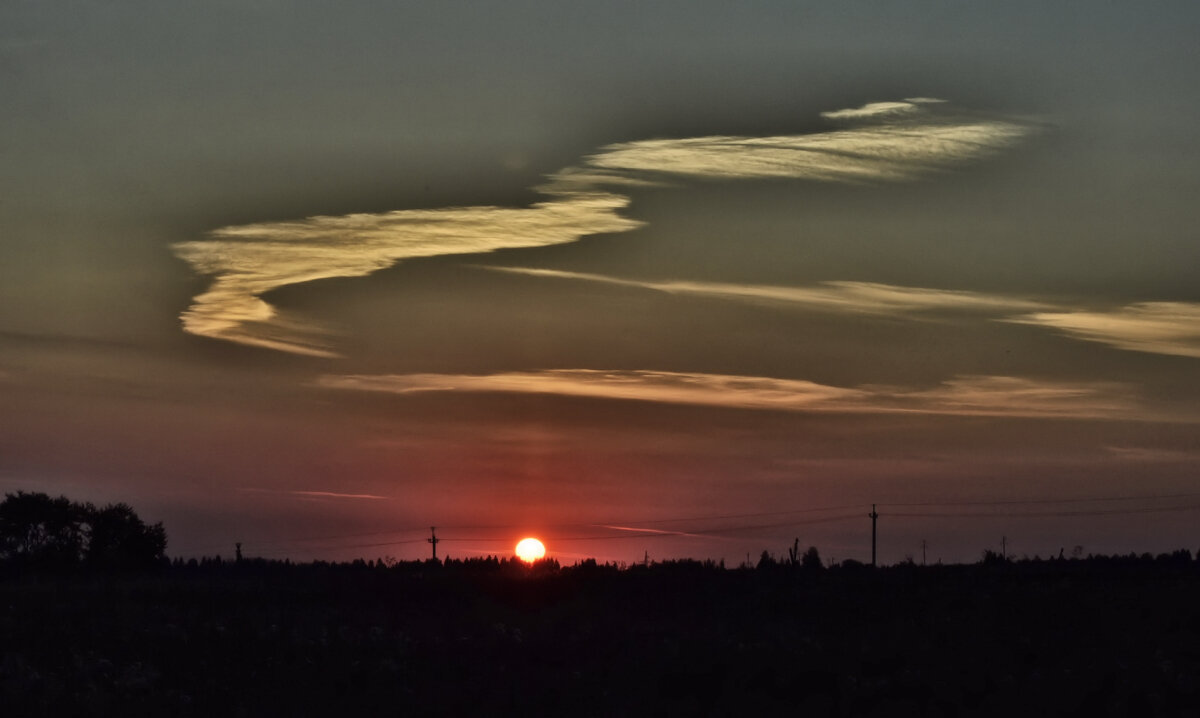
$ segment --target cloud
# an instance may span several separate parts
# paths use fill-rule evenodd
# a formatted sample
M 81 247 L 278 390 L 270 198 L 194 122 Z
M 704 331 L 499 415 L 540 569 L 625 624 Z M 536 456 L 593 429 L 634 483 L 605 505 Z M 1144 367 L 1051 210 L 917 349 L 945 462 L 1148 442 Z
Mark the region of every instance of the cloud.
M 909 287 L 867 282 L 832 281 L 801 287 L 674 280 L 636 280 L 597 274 L 533 268 L 481 266 L 487 270 L 531 276 L 603 283 L 678 294 L 686 294 L 737 301 L 799 306 L 822 311 L 884 315 L 948 312 L 1007 315 L 1014 312 L 1029 312 L 1021 315 L 997 317 L 996 321 L 1045 327 L 1079 340 L 1103 343 L 1120 349 L 1159 354 L 1200 358 L 1200 304 L 1181 302 L 1148 302 L 1133 304 L 1108 311 L 1077 311 L 1058 304 L 1005 295 L 966 291 Z
M 1127 385 L 1111 382 L 1060 382 L 1001 376 L 968 376 L 953 378 L 934 388 L 871 386 L 844 388 L 800 380 L 763 377 L 654 371 L 601 371 L 582 368 L 478 375 L 424 374 L 384 375 L 326 375 L 317 380 L 318 387 L 403 394 L 435 391 L 528 393 L 784 412 L 899 413 L 975 416 L 1147 420 L 1152 419 Z
M 1132 446 L 1109 446 L 1104 448 L 1110 453 L 1112 457 L 1118 460 L 1142 463 L 1191 463 L 1200 459 L 1200 451 L 1191 451 Z
M 702 533 L 694 533 L 674 530 L 670 530 L 602 524 L 593 524 L 594 527 L 617 531 L 638 533 L 639 534 L 649 534 L 688 537 L 707 537 L 707 535 Z
M 920 100 L 909 100 L 901 102 L 883 102 L 869 103 L 859 108 L 851 108 L 820 113 L 822 117 L 832 120 L 851 120 L 874 119 L 885 117 L 890 118 L 900 115 L 913 113 L 919 109 Z
M 870 388 L 879 409 L 955 415 L 1041 417 L 1047 418 L 1126 419 L 1147 419 L 1130 386 L 1115 382 L 1079 382 L 1045 381 L 1006 376 L 964 376 L 948 380 L 938 387 L 921 390 L 899 389 L 884 387 Z
M 643 371 L 606 371 L 570 369 L 476 375 L 418 374 L 365 376 L 361 375 L 325 376 L 317 381 L 321 387 L 405 393 L 439 391 L 542 393 L 610 399 L 619 399 L 746 408 L 795 410 L 835 399 L 847 399 L 857 396 L 859 392 L 802 381 L 723 375 Z
M 487 252 L 508 248 L 546 246 L 574 241 L 587 234 L 630 231 L 642 223 L 616 214 L 629 200 L 624 196 L 600 192 L 579 192 L 569 197 L 522 208 L 477 207 L 364 214 L 228 227 L 216 230 L 209 239 L 177 244 L 174 251 L 199 273 L 216 277 L 210 287 L 182 314 L 184 329 L 194 334 L 303 354 L 332 357 L 335 353 L 311 335 L 319 329 L 308 323 L 281 314 L 260 296 L 279 287 L 327 278 L 364 276 L 406 258 Z
M 791 305 L 827 311 L 870 314 L 893 314 L 938 311 L 989 313 L 1004 313 L 1049 308 L 1047 304 L 1020 298 L 966 291 L 932 289 L 863 282 L 832 281 L 804 287 L 674 280 L 649 281 L 627 279 L 605 275 L 533 268 L 483 266 L 489 270 L 530 276 L 596 282 L 646 289 L 674 294 L 686 294 L 738 301 Z
M 283 314 L 262 297 L 280 287 L 328 278 L 363 276 L 409 258 L 476 253 L 574 242 L 587 235 L 626 232 L 642 224 L 619 213 L 630 201 L 618 189 L 661 184 L 664 177 L 697 178 L 785 178 L 837 182 L 906 181 L 996 153 L 1037 130 L 1033 125 L 1008 119 L 966 114 L 941 101 L 914 99 L 825 113 L 840 129 L 810 134 L 767 137 L 720 136 L 651 140 L 611 145 L 552 175 L 537 190 L 553 199 L 524 208 L 486 206 L 415 210 L 304 219 L 219 228 L 203 239 L 173 245 L 173 251 L 199 274 L 213 277 L 212 284 L 180 315 L 185 331 L 196 335 L 322 358 L 336 356 L 327 331 L 301 316 Z
M 362 499 L 367 500 L 392 500 L 392 497 L 368 494 L 356 494 L 322 491 L 286 490 L 275 490 L 260 488 L 245 487 L 237 490 L 248 493 L 266 493 L 283 494 L 308 498 Z
M 1146 302 L 1133 304 L 1108 311 L 1041 312 L 1009 319 L 1009 322 L 1048 327 L 1073 338 L 1100 343 L 1126 350 L 1177 356 L 1200 358 L 1200 304 L 1180 302 Z
M 586 160 L 589 165 L 610 170 L 729 179 L 789 178 L 831 182 L 863 182 L 908 181 L 964 163 L 986 158 L 1022 140 L 1038 130 L 1033 124 L 1002 118 L 965 114 L 948 104 L 926 100 L 870 104 L 860 108 L 824 113 L 824 117 L 851 125 L 845 129 L 810 134 L 762 137 L 716 136 L 681 139 L 660 139 L 610 145 Z

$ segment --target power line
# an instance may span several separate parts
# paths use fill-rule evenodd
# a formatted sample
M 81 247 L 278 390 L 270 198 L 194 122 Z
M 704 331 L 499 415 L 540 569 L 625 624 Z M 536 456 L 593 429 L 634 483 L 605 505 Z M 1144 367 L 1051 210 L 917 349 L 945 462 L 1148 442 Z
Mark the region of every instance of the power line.
M 615 540 L 674 538 L 691 536 L 705 538 L 723 538 L 720 534 L 726 534 L 776 528 L 842 521 L 858 517 L 857 513 L 789 522 L 720 527 L 683 532 L 624 533 L 618 534 L 571 536 L 555 536 L 550 539 L 556 542 Z M 291 550 L 317 551 L 362 548 L 371 548 L 429 542 L 428 538 L 354 544 L 336 544 L 312 546 L 294 546 Z M 512 537 L 483 536 L 485 537 L 438 537 L 438 542 L 509 542 Z M 277 553 L 288 550 L 287 548 L 267 549 L 267 553 Z
M 659 530 L 630 527 L 625 533 L 551 536 L 551 540 L 558 542 L 578 541 L 641 540 L 687 537 L 721 539 L 736 534 L 768 529 L 844 521 L 860 517 L 857 512 L 816 518 L 682 530 Z M 1200 502 L 1174 506 L 1107 508 L 1053 511 L 953 511 L 931 512 L 911 511 L 889 512 L 889 516 L 900 518 L 1052 518 L 1123 515 L 1200 510 Z M 375 536 L 400 535 L 426 531 L 427 527 L 404 527 L 399 529 L 269 540 L 255 543 L 265 549 L 265 553 L 276 554 L 298 551 L 326 551 L 386 547 L 428 542 L 428 538 L 397 538 L 393 540 L 360 543 L 304 545 L 310 542 L 324 542 Z M 1200 492 L 1168 494 L 1064 498 L 1052 499 L 1021 499 L 961 501 L 901 502 L 878 504 L 885 507 L 937 508 L 972 507 L 1040 506 L 1136 501 L 1150 501 L 1200 497 Z M 789 516 L 862 508 L 868 504 L 839 505 L 776 511 L 614 521 L 603 524 L 581 522 L 545 525 L 545 529 L 593 528 L 621 524 L 659 525 L 678 523 Z M 529 524 L 443 525 L 443 531 L 497 530 L 523 528 Z M 508 542 L 512 536 L 458 537 L 437 537 L 438 542 Z
M 1106 509 L 1067 511 L 1000 512 L 964 512 L 946 513 L 912 512 L 891 513 L 890 516 L 913 518 L 984 518 L 988 517 L 1005 518 L 1058 518 L 1076 516 L 1094 516 L 1127 515 L 1151 513 L 1188 511 L 1200 509 L 1200 504 L 1189 504 L 1178 506 L 1156 507 L 1145 507 L 1122 509 Z
M 544 529 L 555 529 L 591 527 L 620 524 L 656 524 L 698 521 L 712 521 L 745 518 L 755 518 L 773 516 L 779 516 L 861 508 L 866 504 L 849 504 L 776 511 L 665 518 L 611 520 L 604 523 L 579 523 L 543 524 Z M 527 528 L 529 524 L 480 524 L 476 525 L 460 524 L 443 524 L 442 529 L 461 530 L 494 530 Z
M 893 507 L 952 506 L 1027 505 L 1041 505 L 1079 503 L 1126 501 L 1141 500 L 1158 500 L 1200 497 L 1200 492 L 1171 494 L 1115 496 L 1084 498 L 1037 499 L 970 501 L 946 501 L 891 503 L 886 503 L 881 505 Z

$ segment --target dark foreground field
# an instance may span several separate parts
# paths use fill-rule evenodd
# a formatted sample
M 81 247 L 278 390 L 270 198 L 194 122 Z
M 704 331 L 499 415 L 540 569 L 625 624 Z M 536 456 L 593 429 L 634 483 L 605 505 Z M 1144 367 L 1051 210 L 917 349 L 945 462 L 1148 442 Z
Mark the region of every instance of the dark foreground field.
M 1200 567 L 1186 557 L 1029 562 L 943 567 L 842 568 L 806 571 L 786 564 L 734 571 L 687 561 L 626 569 L 592 565 L 562 569 L 490 563 L 446 567 L 428 564 L 299 566 L 254 562 L 177 566 L 152 574 L 113 576 L 8 576 L 0 580 L 0 703 L 6 716 L 63 715 L 632 715 L 1039 715 L 1120 716 L 1196 715 L 1200 688 Z

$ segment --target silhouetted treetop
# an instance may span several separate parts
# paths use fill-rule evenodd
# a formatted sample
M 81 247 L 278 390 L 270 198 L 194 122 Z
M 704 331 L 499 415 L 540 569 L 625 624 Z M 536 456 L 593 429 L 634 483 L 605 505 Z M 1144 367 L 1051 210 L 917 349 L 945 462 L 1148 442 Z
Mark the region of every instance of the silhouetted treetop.
M 84 507 L 70 501 L 64 496 L 53 498 L 43 493 L 27 493 L 19 491 L 15 494 L 8 494 L 0 506 L 0 558 L 9 561 L 47 566 L 63 566 L 78 563 L 85 546 Z
M 163 560 L 166 544 L 166 534 L 161 522 L 148 527 L 127 504 L 117 503 L 98 509 L 88 507 L 89 538 L 85 558 L 88 563 L 101 566 L 131 568 L 151 566 Z

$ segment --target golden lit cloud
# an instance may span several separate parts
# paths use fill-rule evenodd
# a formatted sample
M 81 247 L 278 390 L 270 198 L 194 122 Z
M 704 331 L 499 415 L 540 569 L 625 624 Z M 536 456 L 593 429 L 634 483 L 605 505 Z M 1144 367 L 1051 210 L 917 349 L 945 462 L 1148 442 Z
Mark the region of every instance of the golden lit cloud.
M 628 231 L 641 225 L 616 213 L 629 202 L 625 196 L 599 192 L 579 192 L 572 196 L 523 208 L 476 207 L 310 218 L 296 221 L 254 224 L 217 229 L 210 239 L 177 244 L 174 251 L 202 274 L 215 276 L 213 283 L 182 316 L 184 327 L 190 333 L 303 354 L 332 357 L 333 352 L 313 337 L 318 328 L 281 314 L 260 296 L 279 287 L 326 278 L 364 276 L 403 259 L 484 252 L 507 248 L 543 246 L 571 242 L 587 234 Z
M 364 376 L 324 376 L 317 382 L 322 387 L 404 393 L 434 391 L 542 393 L 609 399 L 618 399 L 745 408 L 797 410 L 838 399 L 845 400 L 859 396 L 860 392 L 810 382 L 767 378 L 689 373 L 642 371 L 607 371 L 572 369 L 475 375 L 419 374 Z
M 689 294 L 738 301 L 792 305 L 818 310 L 870 314 L 892 314 L 934 311 L 951 311 L 985 313 L 1003 313 L 1050 308 L 1045 304 L 1020 298 L 975 292 L 908 287 L 866 282 L 832 281 L 804 287 L 673 280 L 665 281 L 632 280 L 605 275 L 519 267 L 482 267 L 489 270 L 530 276 L 596 282 L 680 294 Z
M 822 117 L 832 120 L 855 120 L 888 118 L 903 114 L 908 114 L 918 111 L 921 104 L 941 101 L 939 100 L 916 98 L 900 102 L 882 102 L 870 103 L 858 108 L 850 108 L 820 113 Z
M 785 178 L 840 182 L 906 181 L 995 154 L 1036 132 L 1035 125 L 1014 120 L 961 114 L 947 104 L 925 98 L 914 101 L 870 104 L 861 108 L 824 113 L 823 117 L 852 125 L 845 129 L 811 134 L 767 137 L 717 136 L 680 139 L 660 139 L 610 145 L 588 159 L 587 164 L 606 169 L 729 179 Z
M 798 380 L 763 377 L 653 371 L 610 371 L 567 369 L 475 375 L 425 374 L 383 375 L 326 375 L 316 382 L 324 388 L 385 392 L 402 394 L 434 391 L 528 393 L 730 408 L 796 412 L 897 413 L 1010 417 L 1154 420 L 1126 385 L 1110 382 L 1059 382 L 1000 376 L 967 376 L 954 378 L 932 388 L 869 386 L 845 388 Z
M 175 244 L 173 250 L 197 272 L 214 280 L 181 316 L 184 329 L 192 334 L 301 354 L 326 357 L 337 355 L 327 341 L 327 332 L 302 317 L 285 315 L 262 298 L 280 287 L 329 278 L 363 276 L 406 259 L 571 243 L 586 235 L 626 232 L 642 225 L 618 213 L 630 200 L 616 191 L 621 188 L 658 185 L 664 175 L 698 178 L 784 178 L 842 182 L 909 180 L 997 152 L 1035 131 L 1030 123 L 962 114 L 940 101 L 919 98 L 902 102 L 878 103 L 824 114 L 839 130 L 801 135 L 765 137 L 718 136 L 680 139 L 658 139 L 607 146 L 577 165 L 553 173 L 538 190 L 554 199 L 525 208 L 475 207 L 398 211 L 251 224 L 217 229 L 206 239 Z M 860 285 L 839 290 L 864 296 L 881 290 Z M 701 291 L 679 287 L 670 291 Z
M 1010 322 L 1049 327 L 1077 339 L 1102 343 L 1120 349 L 1159 354 L 1200 358 L 1200 304 L 1180 302 L 1146 302 L 1129 305 L 1108 311 L 1043 312 L 1012 318 Z
M 1115 382 L 1080 382 L 1044 381 L 1008 376 L 962 376 L 943 382 L 940 386 L 929 389 L 917 390 L 882 387 L 866 387 L 879 409 L 957 415 L 1042 417 L 1048 418 L 1123 419 L 1135 420 L 1149 418 L 1129 386 Z

